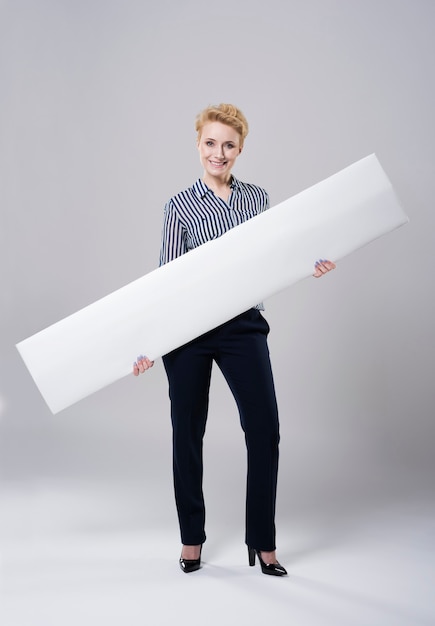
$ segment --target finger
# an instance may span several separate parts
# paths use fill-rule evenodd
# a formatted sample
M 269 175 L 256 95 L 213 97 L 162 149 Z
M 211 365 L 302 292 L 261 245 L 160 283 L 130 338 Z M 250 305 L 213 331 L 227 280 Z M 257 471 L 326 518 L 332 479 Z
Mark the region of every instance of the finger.
M 319 277 L 332 270 L 336 268 L 336 264 L 333 262 L 325 259 L 321 259 L 315 263 L 315 271 L 313 275 L 315 277 Z
M 137 359 L 137 365 L 138 371 L 139 373 L 143 373 L 148 369 L 154 365 L 154 362 L 149 359 L 149 358 L 142 355 L 140 355 Z
M 320 260 L 322 267 L 326 269 L 326 271 L 329 271 L 336 268 L 336 264 L 333 262 L 329 260 L 323 259 Z
M 138 366 L 136 362 L 134 362 L 133 365 L 133 374 L 134 376 L 138 376 L 139 374 L 139 370 Z
M 315 270 L 313 276 L 317 278 L 321 276 L 327 271 L 326 266 L 325 268 L 322 260 L 318 260 L 315 264 Z
M 145 372 L 143 359 L 144 359 L 143 355 L 139 355 L 137 358 L 136 363 L 138 374 L 141 373 Z

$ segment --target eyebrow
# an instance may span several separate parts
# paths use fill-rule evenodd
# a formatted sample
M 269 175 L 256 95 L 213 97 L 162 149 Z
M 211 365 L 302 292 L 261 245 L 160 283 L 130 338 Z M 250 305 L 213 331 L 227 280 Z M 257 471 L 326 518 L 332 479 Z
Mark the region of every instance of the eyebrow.
M 218 141 L 214 138 L 210 137 L 203 139 L 206 141 Z M 235 141 L 233 140 L 227 139 L 229 140 L 226 140 L 222 143 L 235 143 Z

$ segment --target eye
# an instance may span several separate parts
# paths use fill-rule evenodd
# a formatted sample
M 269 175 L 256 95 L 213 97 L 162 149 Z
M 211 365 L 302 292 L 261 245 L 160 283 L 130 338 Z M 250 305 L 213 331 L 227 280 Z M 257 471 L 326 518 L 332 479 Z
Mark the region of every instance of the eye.
M 211 146 L 213 145 L 213 141 L 209 140 L 208 140 L 205 142 L 207 146 Z
M 228 143 L 227 146 L 228 149 L 232 149 L 236 146 L 232 143 Z

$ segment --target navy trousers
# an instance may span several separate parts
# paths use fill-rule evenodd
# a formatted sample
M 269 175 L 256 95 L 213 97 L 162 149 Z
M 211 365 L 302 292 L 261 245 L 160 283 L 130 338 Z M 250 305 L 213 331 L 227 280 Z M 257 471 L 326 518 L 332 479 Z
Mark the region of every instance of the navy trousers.
M 207 418 L 210 382 L 213 360 L 219 366 L 233 394 L 239 410 L 241 425 L 244 431 L 247 449 L 246 542 L 250 547 L 265 551 L 275 550 L 275 510 L 278 464 L 279 425 L 277 405 L 267 343 L 269 325 L 258 309 L 251 309 L 163 357 L 164 364 L 168 378 L 173 432 L 173 461 L 175 496 L 181 533 L 181 542 L 186 545 L 202 544 L 205 540 L 205 507 L 202 487 L 203 469 L 203 440 Z

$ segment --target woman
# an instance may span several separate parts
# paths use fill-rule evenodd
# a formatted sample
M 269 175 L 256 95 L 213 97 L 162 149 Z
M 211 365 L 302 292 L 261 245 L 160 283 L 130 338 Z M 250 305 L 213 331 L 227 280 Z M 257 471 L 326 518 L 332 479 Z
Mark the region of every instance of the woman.
M 279 427 L 277 406 L 267 344 L 268 324 L 262 315 L 263 305 L 254 303 L 252 308 L 222 325 L 164 356 L 163 360 L 168 379 L 173 431 L 173 462 L 175 495 L 183 547 L 179 562 L 182 570 L 187 573 L 200 569 L 202 545 L 205 541 L 205 511 L 202 487 L 202 445 L 207 416 L 210 379 L 213 360 L 219 366 L 236 400 L 245 437 L 248 455 L 246 511 L 246 540 L 250 565 L 254 565 L 257 556 L 263 573 L 278 576 L 288 574 L 276 557 L 275 534 L 275 506 L 278 464 Z M 232 175 L 232 169 L 243 147 L 249 128 L 243 113 L 232 104 L 206 107 L 196 118 L 197 144 L 204 173 L 191 187 L 171 198 L 165 208 L 160 264 L 164 264 L 262 212 L 270 206 L 266 191 L 257 186 L 241 182 Z M 153 362 L 141 355 L 134 364 L 133 373 L 137 376 L 153 366 Z M 322 260 L 315 263 L 314 277 L 319 277 L 335 267 L 334 263 Z

